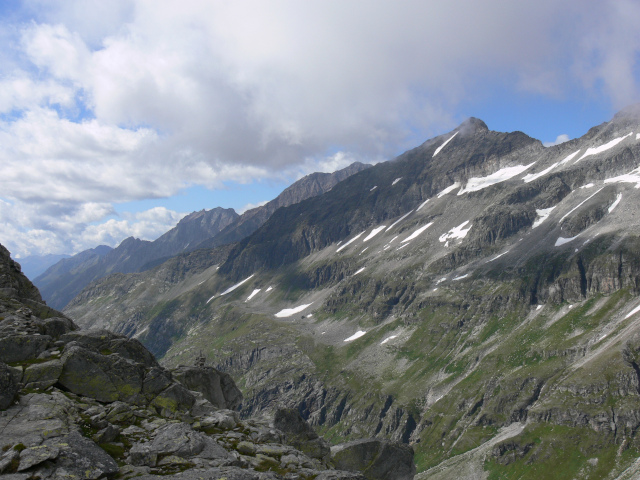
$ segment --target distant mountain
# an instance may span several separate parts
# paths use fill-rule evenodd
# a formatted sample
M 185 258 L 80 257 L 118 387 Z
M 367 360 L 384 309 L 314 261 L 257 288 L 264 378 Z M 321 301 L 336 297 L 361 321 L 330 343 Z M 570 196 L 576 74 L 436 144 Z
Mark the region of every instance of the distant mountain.
M 62 260 L 70 257 L 70 255 L 62 254 L 49 254 L 45 255 L 32 255 L 18 259 L 21 266 L 22 271 L 31 281 L 41 274 L 51 266 Z
M 216 233 L 239 217 L 233 209 L 224 209 L 219 207 L 208 211 L 195 212 L 182 219 L 174 228 L 152 242 L 130 237 L 126 239 L 115 249 L 103 246 L 82 252 L 71 258 L 63 260 L 52 266 L 34 280 L 34 284 L 38 287 L 45 301 L 54 308 L 61 309 L 89 283 L 112 273 L 128 273 L 140 271 L 154 265 L 161 259 L 166 259 L 185 250 L 191 244 L 200 242 Z
M 382 436 L 413 445 L 421 479 L 488 478 L 590 478 L 607 479 L 640 478 L 640 135 L 640 106 L 626 109 L 579 138 L 549 148 L 521 132 L 495 132 L 479 119 L 469 119 L 452 131 L 429 140 L 394 159 L 353 174 L 324 193 L 278 209 L 258 229 L 235 244 L 182 254 L 146 272 L 110 276 L 88 286 L 64 310 L 82 326 L 110 328 L 139 339 L 167 365 L 189 364 L 202 352 L 212 364 L 236 377 L 244 395 L 242 415 L 260 414 L 283 405 L 294 408 L 330 439 Z
M 34 279 L 34 283 L 39 289 L 45 300 L 54 308 L 61 309 L 85 287 L 90 283 L 112 273 L 128 273 L 144 271 L 161 263 L 178 253 L 233 243 L 249 235 L 262 225 L 277 209 L 329 191 L 338 183 L 351 175 L 371 166 L 356 162 L 351 165 L 333 173 L 313 173 L 302 178 L 283 191 L 277 198 L 260 207 L 247 211 L 241 217 L 232 209 L 224 209 L 220 207 L 207 211 L 193 212 L 185 217 L 173 228 L 154 241 L 150 242 L 130 237 L 126 239 L 116 248 L 102 255 L 96 255 L 93 250 L 82 252 L 74 257 L 73 263 L 56 264 Z

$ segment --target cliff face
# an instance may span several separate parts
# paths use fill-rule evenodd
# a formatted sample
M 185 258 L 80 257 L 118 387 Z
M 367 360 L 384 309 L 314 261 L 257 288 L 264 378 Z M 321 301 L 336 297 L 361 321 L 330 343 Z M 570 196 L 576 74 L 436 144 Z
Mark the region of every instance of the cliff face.
M 138 276 L 100 281 L 66 311 L 82 325 L 104 325 L 141 340 L 167 365 L 178 365 L 202 350 L 213 365 L 235 377 L 245 396 L 242 416 L 272 411 L 282 404 L 296 409 L 330 440 L 362 436 L 389 438 L 411 444 L 426 478 L 462 477 L 553 478 L 557 464 L 566 466 L 562 478 L 616 478 L 640 456 L 636 413 L 640 408 L 634 336 L 640 330 L 638 302 L 640 291 L 640 221 L 636 207 L 640 202 L 640 119 L 632 111 L 590 130 L 585 136 L 548 149 L 522 133 L 492 132 L 477 118 L 394 159 L 354 174 L 324 194 L 276 211 L 262 227 L 234 246 L 212 262 L 175 281 L 166 279 L 169 263 Z

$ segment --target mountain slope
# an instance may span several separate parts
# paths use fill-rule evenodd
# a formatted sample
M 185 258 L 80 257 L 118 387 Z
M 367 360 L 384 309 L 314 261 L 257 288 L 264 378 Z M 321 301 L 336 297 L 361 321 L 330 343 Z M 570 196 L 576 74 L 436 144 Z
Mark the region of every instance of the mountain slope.
M 138 338 L 169 365 L 185 362 L 201 350 L 221 369 L 235 375 L 245 396 L 244 415 L 269 410 L 280 404 L 295 407 L 331 439 L 370 434 L 413 443 L 424 478 L 458 478 L 466 472 L 491 478 L 615 478 L 633 465 L 640 452 L 640 368 L 640 216 L 640 116 L 638 107 L 628 109 L 577 139 L 549 148 L 522 133 L 492 132 L 478 119 L 471 119 L 450 133 L 435 138 L 393 160 L 355 174 L 322 195 L 276 211 L 262 227 L 209 264 L 180 279 L 168 280 L 169 263 L 134 277 L 104 279 L 81 294 L 65 311 L 83 325 L 106 324 Z
M 23 272 L 28 278 L 33 279 L 37 277 L 53 265 L 64 259 L 70 258 L 70 255 L 60 254 L 62 255 L 49 254 L 44 256 L 36 255 L 32 255 L 20 258 L 20 264 Z
M 370 165 L 356 162 L 345 168 L 332 173 L 322 173 L 318 172 L 308 175 L 297 181 L 285 190 L 273 200 L 268 202 L 264 205 L 247 211 L 238 219 L 215 236 L 208 240 L 201 243 L 197 248 L 210 248 L 236 242 L 250 235 L 266 222 L 277 209 L 295 204 L 329 191 L 336 185 L 352 175 L 370 167 Z

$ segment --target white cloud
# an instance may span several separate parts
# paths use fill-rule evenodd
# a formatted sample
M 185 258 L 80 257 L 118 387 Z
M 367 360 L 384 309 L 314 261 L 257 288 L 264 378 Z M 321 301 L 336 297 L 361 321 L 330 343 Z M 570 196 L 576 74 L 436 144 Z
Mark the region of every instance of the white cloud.
M 566 134 L 562 134 L 558 135 L 555 141 L 549 142 L 545 142 L 542 144 L 546 147 L 549 147 L 561 144 L 570 140 L 569 136 Z

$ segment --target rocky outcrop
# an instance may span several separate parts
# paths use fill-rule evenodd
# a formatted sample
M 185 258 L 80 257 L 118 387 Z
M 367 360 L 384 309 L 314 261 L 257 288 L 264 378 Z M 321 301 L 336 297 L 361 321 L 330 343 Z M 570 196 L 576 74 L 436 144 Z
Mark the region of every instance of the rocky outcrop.
M 413 461 L 413 450 L 409 445 L 377 439 L 366 439 L 353 441 L 331 447 L 331 455 L 332 461 L 336 468 L 351 471 L 361 471 L 365 477 L 371 480 L 375 479 L 396 480 L 412 480 L 417 470 Z
M 214 368 L 205 366 L 199 367 L 180 366 L 172 371 L 175 379 L 189 389 L 202 393 L 209 402 L 218 408 L 235 410 L 240 408 L 242 400 L 242 394 L 229 374 L 221 372 Z

